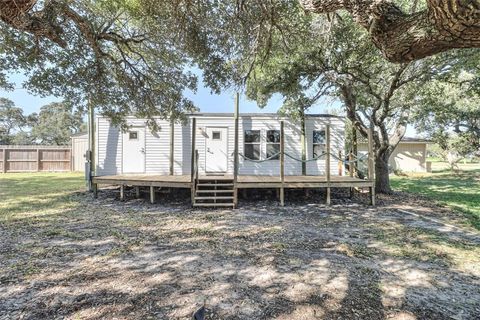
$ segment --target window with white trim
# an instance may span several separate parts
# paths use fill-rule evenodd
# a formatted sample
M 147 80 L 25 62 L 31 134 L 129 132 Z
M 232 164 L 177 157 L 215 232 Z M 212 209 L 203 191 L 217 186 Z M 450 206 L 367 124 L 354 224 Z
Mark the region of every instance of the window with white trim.
M 260 160 L 261 141 L 260 136 L 260 130 L 245 130 L 244 133 L 244 155 L 247 159 L 256 160 Z
M 266 158 L 270 160 L 279 160 L 280 144 L 280 130 L 267 130 L 266 141 Z
M 325 130 L 314 130 L 313 133 L 313 158 L 319 157 L 323 153 L 325 152 L 326 146 L 326 134 Z
M 138 140 L 138 132 L 136 131 L 129 131 L 129 140 Z

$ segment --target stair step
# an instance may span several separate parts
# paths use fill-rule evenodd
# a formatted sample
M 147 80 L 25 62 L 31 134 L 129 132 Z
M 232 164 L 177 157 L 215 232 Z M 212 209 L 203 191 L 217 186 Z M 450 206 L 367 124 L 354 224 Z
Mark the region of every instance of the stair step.
M 232 193 L 234 192 L 233 188 L 232 190 L 214 190 L 211 189 L 207 190 L 196 190 L 196 193 Z
M 232 206 L 233 208 L 234 204 L 232 203 L 194 203 L 194 206 L 199 207 L 221 207 Z
M 199 196 L 201 197 L 195 196 L 195 200 L 228 200 L 233 199 L 233 196 Z
M 233 183 L 214 183 L 216 184 L 210 183 L 198 183 L 197 186 L 213 186 L 211 187 L 216 186 L 226 187 L 228 186 L 233 187 Z

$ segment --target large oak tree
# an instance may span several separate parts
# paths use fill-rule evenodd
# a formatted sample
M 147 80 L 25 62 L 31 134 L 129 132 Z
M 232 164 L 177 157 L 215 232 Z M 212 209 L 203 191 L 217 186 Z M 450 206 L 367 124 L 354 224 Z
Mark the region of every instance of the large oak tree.
M 409 1 L 409 12 L 393 1 L 383 0 L 299 0 L 305 10 L 317 13 L 331 13 L 340 10 L 347 10 L 359 24 L 366 29 L 374 43 L 383 53 L 386 58 L 393 62 L 407 62 L 416 60 L 455 48 L 480 48 L 480 0 L 443 0 Z
M 342 10 L 348 11 L 357 22 L 368 31 L 374 43 L 391 62 L 406 62 L 415 60 L 454 48 L 465 48 L 480 47 L 480 0 L 434 0 L 418 1 L 360 0 L 298 0 L 306 11 L 318 13 L 330 13 Z M 134 7 L 148 22 L 148 14 L 158 15 L 161 9 L 165 14 L 162 18 L 168 21 L 167 14 L 179 20 L 178 28 L 182 21 L 199 25 L 203 21 L 193 21 L 185 16 L 177 16 L 178 13 L 192 12 L 204 6 L 214 13 L 218 6 L 214 1 L 202 0 L 183 0 L 161 1 L 161 5 L 155 5 L 155 1 L 101 1 L 104 7 L 110 3 L 123 10 L 113 10 L 114 14 L 109 22 L 105 22 L 103 30 L 97 30 L 95 24 L 86 17 L 89 5 L 82 7 L 72 1 L 60 0 L 0 0 L 0 20 L 17 30 L 35 35 L 38 38 L 46 38 L 62 47 L 66 47 L 71 40 L 66 29 L 69 23 L 74 23 L 96 55 L 101 56 L 107 55 L 102 50 L 102 43 L 123 44 L 132 44 L 143 39 L 143 35 L 128 36 L 111 29 L 121 16 Z M 247 6 L 262 8 L 258 0 L 235 0 L 225 6 L 240 10 Z M 231 12 L 234 18 L 235 12 Z
M 176 113 L 182 113 L 193 109 L 193 103 L 184 97 L 185 90 L 196 90 L 196 76 L 189 71 L 190 60 L 181 46 L 186 33 L 178 24 L 176 1 L 152 2 L 146 7 L 138 1 L 113 0 L 109 1 L 71 0 L 0 0 L 0 85 L 5 85 L 5 74 L 24 73 L 26 80 L 23 86 L 38 94 L 59 96 L 83 110 L 89 103 L 120 124 L 126 115 L 133 114 L 150 119 L 150 124 L 155 125 L 154 116 L 166 117 Z
M 360 135 L 366 139 L 369 128 L 375 129 L 373 134 L 376 180 L 376 190 L 381 193 L 391 193 L 389 178 L 389 158 L 405 134 L 412 111 L 418 106 L 417 102 L 419 89 L 428 84 L 430 80 L 443 72 L 451 59 L 444 54 L 414 62 L 399 64 L 390 63 L 383 58 L 371 42 L 365 40 L 367 34 L 355 26 L 350 16 L 335 17 L 329 24 L 323 17 L 303 18 L 302 31 L 295 40 L 291 38 L 284 43 L 280 32 L 274 32 L 270 47 L 259 55 L 265 57 L 256 63 L 247 81 L 247 94 L 253 99 L 263 104 L 275 93 L 281 93 L 285 100 L 285 105 L 293 105 L 300 109 L 311 106 L 321 99 L 329 96 L 341 100 L 347 117 Z M 285 24 L 283 31 L 289 28 Z

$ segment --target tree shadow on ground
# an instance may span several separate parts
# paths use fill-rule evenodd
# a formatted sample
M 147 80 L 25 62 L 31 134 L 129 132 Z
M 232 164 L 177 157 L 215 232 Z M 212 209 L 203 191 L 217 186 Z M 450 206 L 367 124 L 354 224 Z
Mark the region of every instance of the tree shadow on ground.
M 458 233 L 451 238 L 448 233 L 437 234 L 414 225 L 415 221 L 406 219 L 397 213 L 359 205 L 339 205 L 328 207 L 315 204 L 281 208 L 268 202 L 249 204 L 238 210 L 192 210 L 188 206 L 150 205 L 144 200 L 117 201 L 110 195 L 95 201 L 89 195 L 75 195 L 76 207 L 31 221 L 26 217 L 8 221 L 0 226 L 0 241 L 5 245 L 0 252 L 0 286 L 0 318 L 64 318 L 187 319 L 206 299 L 211 319 L 340 319 L 385 319 L 403 313 L 419 319 L 446 319 L 460 315 L 465 318 L 473 318 L 480 312 L 479 269 L 458 266 L 459 254 L 472 250 L 471 263 L 477 262 L 479 257 L 472 239 L 462 239 L 466 247 L 459 246 Z

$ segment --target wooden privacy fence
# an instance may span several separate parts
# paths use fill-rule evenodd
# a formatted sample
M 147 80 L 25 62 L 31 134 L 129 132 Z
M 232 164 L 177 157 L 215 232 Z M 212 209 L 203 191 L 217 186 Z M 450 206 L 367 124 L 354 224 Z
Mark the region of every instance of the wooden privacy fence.
M 9 172 L 37 172 L 41 171 L 45 172 L 64 171 L 71 171 L 71 167 L 72 163 L 71 158 L 71 150 L 70 146 L 24 146 L 0 145 L 0 172 L 6 173 Z

